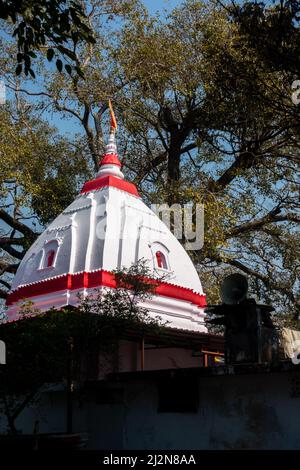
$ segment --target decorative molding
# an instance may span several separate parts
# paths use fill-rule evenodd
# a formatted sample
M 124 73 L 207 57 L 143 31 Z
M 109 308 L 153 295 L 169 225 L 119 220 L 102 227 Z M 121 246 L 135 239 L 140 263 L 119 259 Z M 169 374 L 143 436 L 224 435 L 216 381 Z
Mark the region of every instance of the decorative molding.
M 62 226 L 58 227 L 48 228 L 46 231 L 46 233 L 50 233 L 58 231 L 62 231 L 66 230 L 71 227 L 71 224 L 69 224 Z
M 87 205 L 71 209 L 67 209 L 62 212 L 63 215 L 68 215 L 73 213 L 79 211 L 87 209 L 88 209 L 92 206 L 89 204 Z
M 100 166 L 107 165 L 111 165 L 109 164 L 115 165 L 119 167 L 121 167 L 121 163 L 119 159 L 118 154 L 114 153 L 108 153 L 104 154 L 100 163 Z
M 69 290 L 89 288 L 95 288 L 103 286 L 107 287 L 116 288 L 116 282 L 113 273 L 105 270 L 98 270 L 91 272 L 83 272 L 72 274 L 65 274 L 41 281 L 21 286 L 10 293 L 6 301 L 6 305 L 9 306 L 21 300 L 38 296 L 50 294 L 62 290 Z M 148 281 L 156 285 L 155 290 L 156 295 L 168 297 L 189 302 L 203 308 L 206 306 L 205 294 L 198 293 L 188 288 L 149 278 Z
M 130 194 L 140 198 L 140 196 L 135 185 L 119 178 L 114 176 L 102 176 L 104 177 L 94 179 L 89 181 L 85 183 L 81 191 L 81 194 L 96 190 L 101 189 L 105 187 L 113 187 Z

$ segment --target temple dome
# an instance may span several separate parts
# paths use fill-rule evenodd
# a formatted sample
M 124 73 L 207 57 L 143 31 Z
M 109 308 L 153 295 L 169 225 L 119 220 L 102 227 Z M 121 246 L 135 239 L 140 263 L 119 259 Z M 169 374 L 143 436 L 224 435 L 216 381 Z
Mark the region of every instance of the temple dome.
M 196 270 L 190 258 L 180 243 L 155 213 L 144 204 L 135 186 L 124 179 L 115 143 L 115 136 L 112 132 L 96 178 L 85 183 L 79 195 L 48 227 L 37 239 L 28 251 L 21 262 L 13 282 L 7 301 L 9 320 L 17 319 L 24 300 L 32 301 L 35 307 L 43 311 L 52 307 L 59 308 L 68 305 L 76 305 L 79 301 L 78 294 L 89 295 L 95 288 L 106 289 L 115 287 L 113 271 L 123 267 L 129 267 L 142 258 L 146 260 L 155 278 L 161 274 L 167 275 L 166 280 L 160 281 L 155 293 L 144 305 L 148 309 L 151 316 L 159 315 L 170 327 L 200 331 L 206 331 L 204 316 L 205 296 Z

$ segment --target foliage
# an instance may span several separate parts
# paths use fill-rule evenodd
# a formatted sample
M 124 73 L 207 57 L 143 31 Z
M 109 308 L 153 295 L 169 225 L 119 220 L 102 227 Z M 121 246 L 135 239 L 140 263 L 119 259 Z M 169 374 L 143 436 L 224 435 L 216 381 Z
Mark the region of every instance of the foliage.
M 0 268 L 11 276 L 17 268 L 19 261 L 38 235 L 41 228 L 65 208 L 76 196 L 78 189 L 85 179 L 89 177 L 89 169 L 86 161 L 82 158 L 79 150 L 68 140 L 59 136 L 55 130 L 37 116 L 31 113 L 29 108 L 15 112 L 9 104 L 0 108 L 0 196 L 1 204 L 0 215 L 2 220 L 0 246 L 2 250 L 0 261 Z M 6 288 L 9 276 L 0 282 Z
M 89 176 L 87 163 L 81 158 L 80 153 L 72 143 L 62 137 L 44 121 L 33 115 L 27 109 L 25 114 L 13 115 L 8 105 L 7 108 L 1 107 L 0 114 L 1 119 L 0 130 L 1 199 L 4 205 L 9 197 L 14 204 L 15 211 L 24 207 L 31 208 L 33 213 L 38 217 L 40 223 L 44 224 L 49 222 L 75 198 L 78 186 Z M 17 196 L 12 196 L 15 190 Z
M 100 291 L 89 297 L 83 299 L 78 308 L 66 308 L 59 311 L 53 309 L 43 314 L 34 309 L 32 305 L 25 304 L 23 312 L 23 318 L 15 322 L 5 323 L 0 326 L 1 340 L 6 342 L 7 354 L 7 365 L 0 368 L 0 405 L 8 420 L 10 432 L 17 433 L 15 422 L 19 415 L 29 403 L 38 398 L 38 394 L 46 384 L 60 382 L 67 377 L 70 358 L 72 361 L 72 380 L 76 379 L 80 383 L 88 378 L 89 370 L 89 359 L 93 354 L 97 356 L 100 350 L 107 355 L 107 360 L 117 346 L 119 340 L 129 330 L 133 328 L 141 332 L 149 331 L 159 333 L 160 329 L 160 319 L 151 319 L 146 309 L 138 304 L 151 296 L 155 285 L 146 280 L 149 272 L 144 261 L 140 261 L 127 269 L 120 270 L 115 273 L 117 284 L 117 289 Z M 72 345 L 72 353 L 69 346 Z
M 159 316 L 155 318 L 150 317 L 147 310 L 142 304 L 154 294 L 157 281 L 152 276 L 146 260 L 142 259 L 128 268 L 123 268 L 114 271 L 114 276 L 116 283 L 116 289 L 110 290 L 100 290 L 96 296 L 87 297 L 82 299 L 80 310 L 86 313 L 95 313 L 104 319 L 113 319 L 121 322 L 123 329 L 127 324 L 131 327 L 135 325 L 138 326 L 144 325 L 148 327 L 155 327 L 162 322 Z
M 119 3 L 111 0 L 111 14 L 107 15 L 102 3 L 94 2 L 89 18 L 96 42 L 90 45 L 78 44 L 75 53 L 88 80 L 63 73 L 54 74 L 41 67 L 42 80 L 33 87 L 25 81 L 18 83 L 11 78 L 11 63 L 4 53 L 1 59 L 7 83 L 21 95 L 34 100 L 36 107 L 47 108 L 79 125 L 82 156 L 97 169 L 103 150 L 108 98 L 113 99 L 120 130 L 118 145 L 127 177 L 135 182 L 146 203 L 170 203 L 203 202 L 205 206 L 205 245 L 203 250 L 190 253 L 204 282 L 209 302 L 215 301 L 217 280 L 232 270 L 239 270 L 252 277 L 251 294 L 275 305 L 280 312 L 291 312 L 296 318 L 299 312 L 299 180 L 299 108 L 291 101 L 291 82 L 298 70 L 279 60 L 272 64 L 272 51 L 277 41 L 282 48 L 289 48 L 292 64 L 298 53 L 299 25 L 291 2 L 276 3 L 290 5 L 291 17 L 287 15 L 283 41 L 278 41 L 280 9 L 257 7 L 260 13 L 246 1 L 236 15 L 228 3 L 187 0 L 167 15 L 151 17 L 143 6 L 133 1 Z M 249 31 L 253 21 L 254 25 L 252 39 Z M 271 31 L 272 42 L 265 41 Z M 256 46 L 256 33 L 261 45 Z M 8 262 L 6 270 L 13 269 Z
M 278 329 L 287 328 L 296 330 L 300 331 L 300 323 L 299 319 L 296 319 L 294 315 L 287 313 L 279 315 L 275 315 L 271 318 Z
M 42 386 L 46 383 L 59 381 L 66 373 L 66 356 L 68 352 L 68 346 L 66 332 L 66 327 L 70 327 L 68 320 L 76 317 L 66 312 L 50 312 L 46 315 L 29 318 L 25 318 L 17 322 L 1 325 L 1 337 L 5 341 L 7 350 L 7 365 L 0 368 L 1 381 L 0 396 L 2 413 L 7 417 L 10 432 L 16 433 L 15 421 L 26 405 L 32 401 Z
M 248 1 L 238 6 L 230 1 L 229 6 L 232 17 L 239 26 L 240 31 L 248 42 L 250 47 L 255 50 L 262 60 L 265 65 L 271 70 L 283 71 L 291 75 L 298 77 L 300 65 L 299 59 L 300 47 L 299 21 L 300 19 L 300 6 L 298 0 L 286 0 L 278 1 L 274 0 L 270 6 L 270 2 L 262 1 L 258 2 L 254 1 Z
M 76 60 L 75 54 L 67 49 L 66 45 L 71 38 L 75 45 L 80 41 L 84 41 L 88 43 L 94 43 L 95 41 L 90 28 L 83 8 L 80 2 L 76 0 L 71 1 L 63 0 L 41 0 L 32 2 L 27 0 L 16 1 L 0 0 L 0 18 L 5 20 L 15 25 L 12 36 L 17 38 L 17 49 L 18 47 L 16 74 L 21 75 L 22 69 L 27 77 L 29 73 L 35 79 L 35 74 L 31 66 L 32 60 L 37 58 L 36 52 L 44 48 L 46 51 L 47 58 L 50 62 L 57 55 L 56 64 L 57 69 L 61 72 L 63 68 L 63 64 L 60 55 L 66 60 L 75 61 L 75 66 L 69 63 L 65 63 L 64 67 L 67 73 L 71 74 L 74 69 L 82 77 L 80 65 Z
M 299 167 L 299 135 L 297 126 L 300 111 L 292 104 L 290 82 L 282 70 L 271 70 L 263 64 L 257 50 L 252 48 L 247 39 L 226 9 L 195 1 L 188 1 L 171 13 L 166 22 L 152 19 L 137 20 L 126 27 L 118 53 L 124 82 L 129 83 L 127 87 L 125 124 L 133 136 L 130 140 L 130 155 L 126 161 L 130 168 L 138 168 L 136 180 L 146 188 L 148 198 L 156 197 L 157 184 L 170 191 L 167 201 L 182 202 L 183 189 L 198 195 L 205 203 L 206 244 L 203 250 L 192 254 L 200 272 L 232 268 L 238 269 L 253 277 L 252 291 L 263 300 L 273 302 L 280 311 L 288 309 L 297 317 L 299 310 L 299 204 L 297 174 Z

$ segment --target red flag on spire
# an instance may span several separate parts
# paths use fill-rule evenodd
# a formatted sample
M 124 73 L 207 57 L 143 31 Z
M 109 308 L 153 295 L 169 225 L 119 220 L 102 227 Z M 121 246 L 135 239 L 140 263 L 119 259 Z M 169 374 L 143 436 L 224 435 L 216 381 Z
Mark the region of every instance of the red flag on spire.
M 110 120 L 111 130 L 116 131 L 117 129 L 117 123 L 115 115 L 113 109 L 112 104 L 110 99 L 109 98 L 108 105 L 109 103 L 110 116 Z

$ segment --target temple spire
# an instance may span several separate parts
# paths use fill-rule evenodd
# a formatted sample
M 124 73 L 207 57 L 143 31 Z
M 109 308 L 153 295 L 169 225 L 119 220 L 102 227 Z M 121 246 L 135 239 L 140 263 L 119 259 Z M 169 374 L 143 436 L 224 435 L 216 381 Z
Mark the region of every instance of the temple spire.
M 120 169 L 121 165 L 118 155 L 117 151 L 116 138 L 115 136 L 117 128 L 117 123 L 114 112 L 112 106 L 111 102 L 109 99 L 110 121 L 110 132 L 108 142 L 105 148 L 105 152 L 100 163 L 100 168 L 97 177 L 110 176 L 115 176 L 124 180 L 124 176 Z
M 117 129 L 117 123 L 115 115 L 113 109 L 112 104 L 110 99 L 109 98 L 108 102 L 110 113 L 110 127 L 111 125 L 110 133 L 115 133 Z

